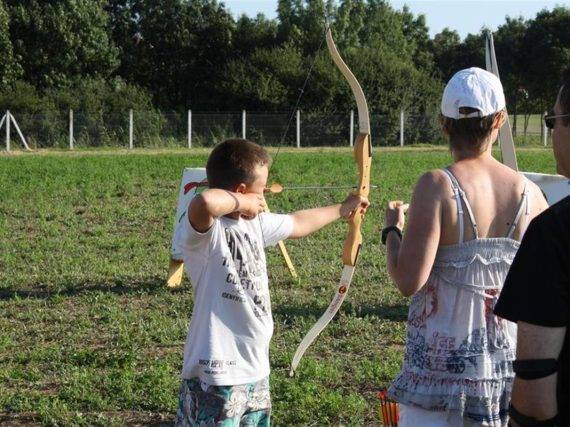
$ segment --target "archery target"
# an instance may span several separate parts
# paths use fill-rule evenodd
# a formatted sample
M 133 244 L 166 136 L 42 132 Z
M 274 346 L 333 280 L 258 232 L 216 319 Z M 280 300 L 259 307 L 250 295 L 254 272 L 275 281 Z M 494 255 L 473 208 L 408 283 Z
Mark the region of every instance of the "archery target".
M 179 190 L 176 215 L 174 222 L 174 227 L 171 246 L 171 259 L 179 261 L 183 261 L 181 252 L 177 247 L 174 240 L 174 237 L 178 228 L 183 220 L 187 220 L 187 211 L 190 201 L 198 194 L 206 188 L 206 183 L 207 177 L 205 168 L 185 168 L 183 174 Z

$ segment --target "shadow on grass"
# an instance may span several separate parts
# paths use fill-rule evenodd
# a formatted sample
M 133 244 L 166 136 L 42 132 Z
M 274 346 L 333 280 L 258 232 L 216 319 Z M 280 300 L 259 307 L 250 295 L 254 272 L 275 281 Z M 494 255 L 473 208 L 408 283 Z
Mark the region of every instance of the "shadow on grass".
M 166 278 L 159 275 L 141 280 L 137 280 L 133 278 L 116 278 L 115 280 L 98 283 L 90 281 L 63 283 L 58 287 L 44 289 L 41 285 L 37 287 L 29 289 L 16 289 L 8 288 L 0 289 L 0 301 L 4 301 L 18 299 L 49 299 L 55 297 L 70 297 L 90 293 L 101 292 L 110 293 L 118 295 L 157 294 L 165 292 L 178 293 L 185 292 L 189 286 L 184 284 L 178 288 L 170 289 L 166 287 Z
M 384 304 L 374 305 L 357 305 L 346 302 L 340 308 L 339 313 L 354 317 L 368 317 L 372 316 L 391 321 L 399 322 L 407 320 L 408 306 L 403 304 L 389 305 Z M 297 317 L 311 317 L 318 318 L 325 312 L 326 308 L 320 305 L 277 305 L 273 307 L 273 312 L 274 316 L 281 316 L 287 319 L 291 319 Z

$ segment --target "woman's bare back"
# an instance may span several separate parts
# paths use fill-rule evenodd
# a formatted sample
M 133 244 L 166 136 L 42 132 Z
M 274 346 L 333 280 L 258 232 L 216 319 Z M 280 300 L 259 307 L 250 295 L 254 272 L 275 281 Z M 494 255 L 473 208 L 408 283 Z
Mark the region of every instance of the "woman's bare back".
M 435 170 L 422 175 L 416 185 L 408 213 L 408 224 L 404 238 L 398 248 L 398 261 L 389 273 L 397 280 L 399 290 L 405 295 L 412 295 L 424 285 L 429 276 L 439 247 L 457 244 L 460 236 L 457 204 L 449 178 L 443 170 Z M 529 210 L 528 215 L 524 212 L 511 237 L 519 241 L 529 221 L 546 208 L 547 204 L 539 188 L 518 173 L 503 165 L 488 153 L 481 156 L 455 161 L 448 169 L 458 181 L 472 210 L 474 219 L 477 224 L 478 238 L 506 237 L 520 205 L 523 191 L 526 183 L 528 194 Z M 466 206 L 462 203 L 463 217 L 464 241 L 473 240 L 475 236 Z
M 513 239 L 520 240 L 529 220 L 548 207 L 540 190 L 535 184 L 524 178 L 522 174 L 516 172 L 492 158 L 481 158 L 460 160 L 449 167 L 449 171 L 454 175 L 463 190 L 471 208 L 477 227 L 479 238 L 487 238 L 506 237 L 518 211 L 523 198 L 525 187 L 528 193 L 528 215 L 523 215 L 518 222 L 512 234 Z M 444 177 L 444 171 L 438 171 L 442 176 L 439 184 L 445 186 L 441 190 L 443 197 L 441 201 L 441 226 L 440 245 L 448 245 L 455 244 L 459 241 L 458 211 L 457 204 L 449 180 Z M 464 241 L 473 240 L 475 236 L 467 209 L 463 205 L 464 227 L 465 232 Z

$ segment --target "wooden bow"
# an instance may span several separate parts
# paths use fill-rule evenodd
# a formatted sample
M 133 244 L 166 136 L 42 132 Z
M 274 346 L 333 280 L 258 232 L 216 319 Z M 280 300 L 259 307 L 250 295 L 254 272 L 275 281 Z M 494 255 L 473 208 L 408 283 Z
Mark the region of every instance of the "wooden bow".
M 346 296 L 351 283 L 362 244 L 361 226 L 364 215 L 361 209 L 351 216 L 342 254 L 343 268 L 340 282 L 335 295 L 325 312 L 308 332 L 298 347 L 291 363 L 290 376 L 294 375 L 295 370 L 308 347 L 335 316 Z M 334 62 L 348 82 L 355 97 L 358 110 L 359 131 L 354 144 L 354 154 L 359 173 L 358 185 L 355 194 L 368 198 L 370 187 L 370 176 L 372 156 L 369 113 L 366 99 L 363 91 L 359 83 L 340 55 L 334 42 L 329 25 L 326 32 L 326 40 L 329 51 Z

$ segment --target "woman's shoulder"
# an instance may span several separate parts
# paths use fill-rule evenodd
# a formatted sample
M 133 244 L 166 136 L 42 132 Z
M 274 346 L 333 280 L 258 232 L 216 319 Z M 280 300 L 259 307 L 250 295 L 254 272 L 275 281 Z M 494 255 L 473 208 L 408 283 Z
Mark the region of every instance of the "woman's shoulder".
M 530 202 L 532 209 L 532 217 L 534 217 L 547 209 L 548 209 L 548 203 L 543 192 L 539 186 L 523 175 L 524 180 L 526 189 Z
M 519 174 L 525 186 L 528 191 L 529 192 L 538 194 L 543 195 L 542 191 L 538 185 L 530 179 L 527 177 L 521 172 Z
M 430 195 L 431 197 L 439 195 L 446 195 L 451 192 L 451 188 L 450 181 L 443 169 L 435 169 L 427 172 L 420 176 L 416 184 L 415 193 L 418 193 Z

